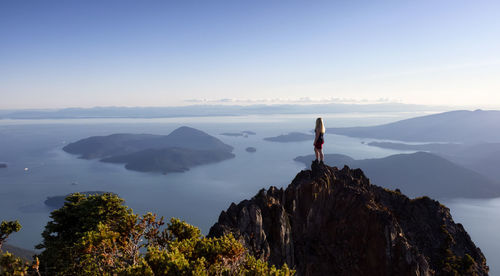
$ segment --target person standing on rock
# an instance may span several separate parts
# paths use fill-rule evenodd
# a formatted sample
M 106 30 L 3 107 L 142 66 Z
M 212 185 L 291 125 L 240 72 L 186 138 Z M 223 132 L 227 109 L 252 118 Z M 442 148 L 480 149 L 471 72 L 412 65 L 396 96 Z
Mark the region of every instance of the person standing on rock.
M 324 124 L 322 118 L 317 118 L 316 120 L 315 133 L 315 137 L 313 145 L 314 145 L 314 148 L 316 159 L 314 162 L 318 163 L 318 159 L 321 164 L 323 164 L 324 158 L 323 152 L 322 151 L 322 147 L 324 143 L 324 137 L 325 129 Z

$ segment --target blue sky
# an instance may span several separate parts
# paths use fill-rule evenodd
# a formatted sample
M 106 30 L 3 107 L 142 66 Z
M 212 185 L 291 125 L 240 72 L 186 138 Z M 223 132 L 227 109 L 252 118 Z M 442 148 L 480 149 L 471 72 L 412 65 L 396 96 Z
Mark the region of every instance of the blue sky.
M 344 101 L 349 102 L 365 101 L 369 102 L 392 101 L 408 103 L 465 105 L 481 106 L 500 104 L 500 1 L 280 1 L 276 0 L 258 1 L 163 1 L 91 0 L 31 1 L 1 0 L 0 5 L 0 109 L 111 106 L 165 106 L 224 102 L 243 104 L 258 102 L 271 103 Z

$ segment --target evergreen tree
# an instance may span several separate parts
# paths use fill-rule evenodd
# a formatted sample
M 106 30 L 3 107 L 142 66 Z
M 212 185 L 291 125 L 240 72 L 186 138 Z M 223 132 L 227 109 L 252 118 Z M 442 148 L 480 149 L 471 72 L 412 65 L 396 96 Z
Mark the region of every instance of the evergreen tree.
M 114 194 L 92 195 L 73 194 L 67 197 L 65 205 L 51 214 L 52 221 L 48 223 L 42 235 L 44 240 L 37 248 L 44 249 L 40 256 L 40 271 L 47 275 L 291 275 L 295 273 L 285 265 L 280 269 L 269 267 L 267 263 L 248 255 L 244 246 L 231 235 L 215 238 L 205 238 L 198 228 L 173 217 L 166 226 L 162 218 L 157 219 L 156 215 L 149 213 L 141 217 L 133 214 L 132 210 L 123 205 L 123 200 Z
M 16 220 L 17 221 L 2 221 L 0 225 L 0 250 L 1 252 L 2 248 L 4 242 L 8 237 L 12 233 L 20 231 L 21 227 L 20 223 Z
M 21 227 L 20 223 L 16 220 L 17 221 L 3 221 L 0 225 L 0 275 L 10 276 L 11 275 L 40 275 L 38 269 L 39 264 L 39 260 L 36 258 L 31 264 L 27 261 L 15 256 L 8 252 L 2 252 L 2 246 L 4 241 L 8 238 L 10 234 L 20 231 Z
M 85 195 L 76 193 L 67 197 L 63 207 L 51 213 L 52 221 L 48 222 L 42 235 L 43 239 L 42 243 L 36 246 L 37 249 L 45 249 L 39 256 L 41 264 L 40 270 L 44 273 L 53 274 L 70 274 L 77 273 L 79 268 L 83 252 L 80 252 L 78 245 L 85 236 L 95 231 L 99 231 L 100 228 L 106 227 L 119 235 L 124 235 L 129 231 L 129 227 L 134 225 L 137 218 L 132 212 L 132 210 L 123 205 L 123 200 L 117 196 L 110 193 L 99 195 Z

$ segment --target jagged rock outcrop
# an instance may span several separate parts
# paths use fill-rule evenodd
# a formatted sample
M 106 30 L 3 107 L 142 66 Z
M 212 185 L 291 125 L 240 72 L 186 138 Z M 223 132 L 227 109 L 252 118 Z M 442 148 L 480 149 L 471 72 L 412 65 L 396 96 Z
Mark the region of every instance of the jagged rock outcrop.
M 488 275 L 488 269 L 484 255 L 473 243 L 461 224 L 454 223 L 448 208 L 427 197 L 411 199 L 396 191 L 387 190 L 371 184 L 360 169 L 352 170 L 345 166 L 342 170 L 314 163 L 311 170 L 301 171 L 285 190 L 271 187 L 267 190 L 262 189 L 250 200 L 244 200 L 237 205 L 233 203 L 228 210 L 222 212 L 217 223 L 210 230 L 209 237 L 232 233 L 246 245 L 250 253 L 275 265 L 287 264 L 297 270 L 298 275 L 453 275 L 454 271 L 462 275 Z

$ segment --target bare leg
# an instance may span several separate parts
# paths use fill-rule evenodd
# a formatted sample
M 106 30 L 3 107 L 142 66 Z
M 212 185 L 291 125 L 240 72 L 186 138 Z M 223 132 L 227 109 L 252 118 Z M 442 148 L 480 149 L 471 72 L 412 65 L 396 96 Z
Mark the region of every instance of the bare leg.
M 316 147 L 314 148 L 316 159 L 317 162 L 320 156 L 320 153 L 318 149 Z
M 322 149 L 320 150 L 318 150 L 320 159 L 321 162 L 325 161 L 324 160 L 324 155 L 322 151 Z

